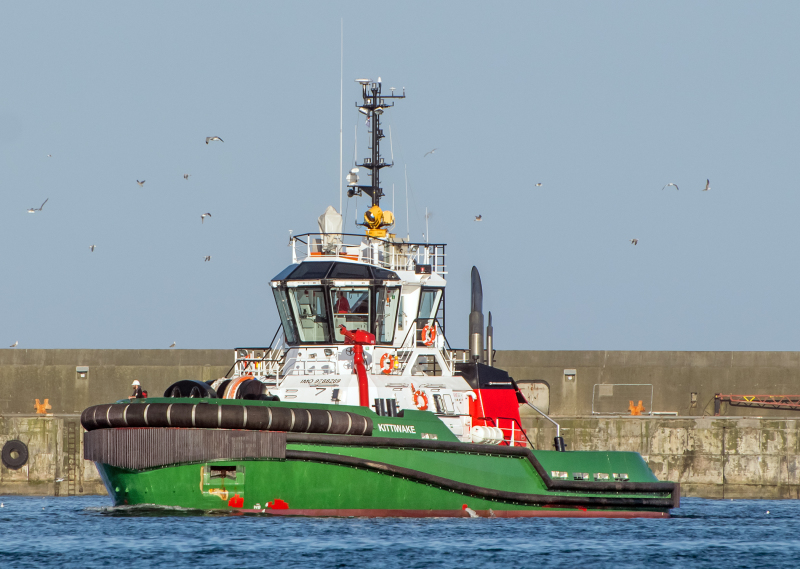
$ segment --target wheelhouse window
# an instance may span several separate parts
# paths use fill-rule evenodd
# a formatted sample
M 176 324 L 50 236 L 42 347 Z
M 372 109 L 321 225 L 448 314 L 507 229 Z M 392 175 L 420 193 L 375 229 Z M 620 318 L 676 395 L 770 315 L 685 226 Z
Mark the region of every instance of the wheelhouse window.
M 296 317 L 299 342 L 325 343 L 330 342 L 329 329 L 329 322 L 325 300 L 325 296 L 322 287 L 298 287 L 289 289 L 289 296 L 292 310 Z
M 423 326 L 432 324 L 437 315 L 442 296 L 443 289 L 439 288 L 430 288 L 426 289 L 422 289 L 419 308 L 418 318 L 421 320 L 420 325 Z
M 287 290 L 275 288 L 273 290 L 279 315 L 286 339 L 288 344 L 295 344 L 297 341 L 297 335 L 294 323 L 291 318 L 286 291 Z
M 370 331 L 370 323 L 373 313 L 371 296 L 369 287 L 332 287 L 330 291 L 331 305 L 333 309 L 334 340 L 340 342 L 344 341 L 344 337 L 341 333 L 339 326 L 343 325 L 349 330 L 363 330 Z
M 401 296 L 400 293 L 400 287 L 378 287 L 377 298 L 376 335 L 378 343 L 392 343 L 394 338 L 395 328 Z
M 423 332 L 427 326 L 433 328 L 440 310 L 443 292 L 443 288 L 423 288 L 421 292 L 418 314 L 416 322 L 416 330 L 417 342 L 424 342 Z

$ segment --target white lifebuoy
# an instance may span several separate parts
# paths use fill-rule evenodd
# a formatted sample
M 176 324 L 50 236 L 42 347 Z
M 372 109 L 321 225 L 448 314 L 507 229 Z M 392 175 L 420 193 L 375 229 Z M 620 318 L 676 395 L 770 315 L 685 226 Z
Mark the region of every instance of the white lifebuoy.
M 436 331 L 435 326 L 426 325 L 422 330 L 422 342 L 427 346 L 431 346 L 436 338 Z

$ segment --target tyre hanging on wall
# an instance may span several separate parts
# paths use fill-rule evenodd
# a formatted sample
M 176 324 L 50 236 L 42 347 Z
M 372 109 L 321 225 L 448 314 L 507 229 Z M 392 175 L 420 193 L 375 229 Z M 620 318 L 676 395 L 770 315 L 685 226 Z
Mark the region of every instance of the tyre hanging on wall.
M 29 455 L 27 446 L 22 442 L 18 440 L 9 440 L 4 445 L 2 449 L 2 463 L 8 468 L 14 470 L 18 469 L 25 465 L 27 462 Z

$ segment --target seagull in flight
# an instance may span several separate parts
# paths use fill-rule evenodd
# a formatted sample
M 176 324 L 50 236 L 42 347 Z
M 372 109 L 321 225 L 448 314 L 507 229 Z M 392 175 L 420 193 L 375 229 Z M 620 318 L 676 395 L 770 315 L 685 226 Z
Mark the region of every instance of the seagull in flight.
M 425 154 L 423 157 L 423 158 L 430 154 L 434 154 L 437 149 L 438 148 L 435 148 Z
M 204 222 L 205 217 L 211 217 L 211 214 L 209 213 L 203 213 L 205 214 L 201 214 L 201 223 L 205 223 Z
M 536 183 L 535 186 L 537 187 L 541 187 L 542 185 L 542 183 L 540 182 L 538 183 Z
M 50 154 L 48 154 L 47 157 L 52 157 L 52 155 Z
M 47 198 L 42 204 L 39 208 L 31 208 L 26 211 L 29 213 L 34 213 L 38 211 L 41 211 L 44 206 L 49 200 L 49 198 Z
M 170 348 L 174 348 L 176 346 L 176 342 L 172 341 L 174 342 L 168 347 Z
M 141 187 L 143 187 L 146 180 L 139 181 L 137 178 L 137 184 Z
M 630 240 L 630 243 L 634 245 L 634 246 L 638 245 L 638 239 L 636 238 L 634 238 Z
M 482 215 L 476 215 L 474 221 L 478 222 L 482 221 Z
M 67 479 L 63 478 L 59 478 L 55 480 L 55 483 L 60 483 L 65 481 Z
M 204 256 L 204 260 L 205 262 L 209 262 L 211 260 L 211 256 L 209 254 L 208 256 Z
M 9 346 L 10 348 L 14 348 L 18 346 L 18 341 L 14 341 L 16 342 L 10 346 Z
M 666 188 L 666 187 L 673 186 L 677 189 L 675 190 L 679 190 L 677 184 L 673 183 L 669 183 L 662 187 L 662 190 Z
M 707 179 L 707 182 L 705 186 L 702 191 L 709 191 L 710 189 L 710 181 L 711 180 Z
M 217 141 L 224 142 L 221 138 L 217 136 L 212 136 L 214 137 L 206 137 L 206 144 L 208 145 L 210 141 Z
M 96 245 L 92 244 L 94 245 L 90 245 L 90 251 L 93 252 L 94 252 L 94 251 L 96 247 Z
M 190 176 L 190 174 L 184 174 L 183 178 L 186 180 L 188 180 Z

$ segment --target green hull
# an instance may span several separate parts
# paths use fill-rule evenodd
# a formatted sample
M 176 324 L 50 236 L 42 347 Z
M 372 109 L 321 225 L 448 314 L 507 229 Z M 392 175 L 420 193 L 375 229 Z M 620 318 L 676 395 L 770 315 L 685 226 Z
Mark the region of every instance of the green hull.
M 132 471 L 98 463 L 98 468 L 115 505 L 153 504 L 195 509 L 261 513 L 271 515 L 338 516 L 468 516 L 464 504 L 479 515 L 500 517 L 539 516 L 669 517 L 669 508 L 577 505 L 529 505 L 457 492 L 386 473 L 336 464 L 329 464 L 300 460 L 263 459 L 258 460 L 219 461 L 171 466 L 140 471 Z M 527 459 L 510 456 L 492 456 L 450 452 L 289 444 L 286 450 L 319 451 L 386 464 L 391 464 L 472 485 L 498 490 L 555 497 L 603 497 L 608 493 L 548 492 L 542 479 Z M 536 450 L 535 455 L 543 465 L 552 470 L 583 471 L 616 469 L 628 473 L 631 479 L 652 480 L 653 476 L 638 453 L 584 452 L 562 453 Z M 227 471 L 224 478 L 212 477 L 221 467 L 235 467 L 235 472 Z M 641 498 L 641 494 L 614 493 L 615 497 Z M 665 495 L 653 493 L 655 499 Z
M 265 515 L 441 517 L 454 516 L 668 517 L 671 508 L 678 507 L 679 485 L 659 482 L 639 454 L 627 452 L 575 452 L 531 451 L 523 448 L 460 443 L 433 413 L 408 411 L 404 417 L 381 417 L 364 408 L 336 406 L 335 411 L 348 410 L 347 429 L 367 417 L 370 431 L 364 435 L 296 432 L 297 420 L 316 412 L 326 429 L 329 406 L 252 402 L 238 419 L 245 428 L 197 428 L 202 415 L 214 425 L 223 423 L 229 412 L 214 405 L 243 407 L 242 402 L 200 402 L 164 404 L 152 399 L 149 416 L 141 405 L 111 405 L 85 411 L 86 459 L 93 459 L 115 505 L 158 505 L 210 511 L 255 512 Z M 265 432 L 264 423 L 254 427 L 259 411 L 269 426 L 293 408 L 289 428 Z M 174 425 L 180 415 L 190 426 Z M 139 416 L 144 423 L 130 424 Z M 266 405 L 271 407 L 270 415 L 264 415 Z M 127 428 L 115 426 L 123 420 Z

